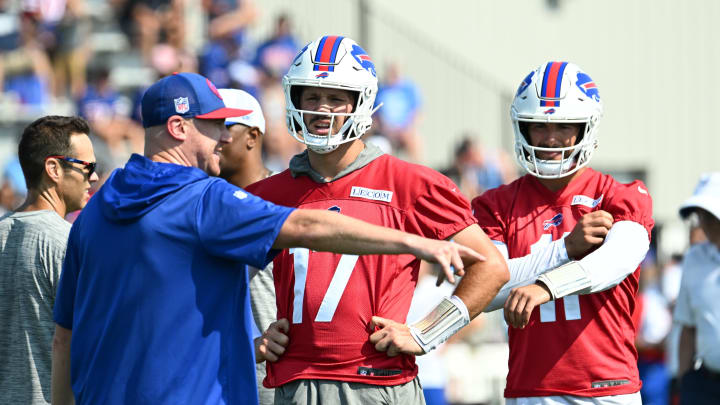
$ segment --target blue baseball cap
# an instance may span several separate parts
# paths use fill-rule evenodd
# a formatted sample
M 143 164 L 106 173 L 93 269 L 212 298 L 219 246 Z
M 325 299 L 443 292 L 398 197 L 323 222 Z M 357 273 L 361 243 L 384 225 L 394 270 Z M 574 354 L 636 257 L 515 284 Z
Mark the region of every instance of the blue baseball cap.
M 148 88 L 142 97 L 141 106 L 143 126 L 146 128 L 167 123 L 168 118 L 174 115 L 178 115 L 187 118 L 214 119 L 222 119 L 247 115 L 253 111 L 231 108 L 227 108 L 219 92 L 211 81 L 199 74 L 183 72 L 167 76 L 161 79 Z

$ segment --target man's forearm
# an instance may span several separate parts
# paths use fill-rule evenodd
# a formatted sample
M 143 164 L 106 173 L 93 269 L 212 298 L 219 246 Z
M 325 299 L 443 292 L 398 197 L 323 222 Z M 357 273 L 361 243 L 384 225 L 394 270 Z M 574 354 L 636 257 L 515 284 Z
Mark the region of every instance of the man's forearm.
M 73 393 L 71 388 L 70 371 L 70 348 L 72 331 L 56 325 L 55 333 L 52 344 L 52 360 L 51 383 L 51 397 L 53 405 L 67 405 L 75 403 Z
M 444 299 L 429 313 L 421 320 L 409 326 L 410 334 L 419 347 L 426 353 L 433 349 L 459 331 L 485 308 L 498 291 L 510 278 L 505 260 L 489 239 L 475 223 L 452 236 L 453 240 L 478 252 L 485 257 L 484 261 L 469 263 L 464 263 L 466 267 L 465 275 L 461 280 L 452 297 Z
M 500 252 L 491 241 L 477 225 L 472 225 L 454 236 L 453 240 L 473 249 L 486 257 L 485 261 L 473 263 L 466 267 L 466 274 L 462 279 L 455 290 L 454 295 L 461 299 L 466 306 L 471 320 L 477 316 L 491 301 L 506 282 L 511 278 L 506 261 Z
M 696 350 L 696 329 L 688 326 L 683 326 L 681 331 L 678 349 L 678 366 L 677 375 L 679 379 L 687 372 L 693 368 L 694 359 Z
M 412 253 L 412 239 L 420 236 L 410 235 L 403 232 L 371 224 L 340 214 L 323 210 L 313 210 L 300 209 L 293 211 L 286 221 L 272 248 L 281 249 L 300 246 L 319 251 L 330 251 L 346 254 L 389 254 Z
M 458 297 L 465 303 L 471 320 L 481 313 L 483 309 L 487 307 L 508 279 L 507 274 L 507 267 L 504 259 L 496 260 L 496 258 L 488 258 L 485 262 L 478 262 L 466 268 L 466 274 L 460 281 L 454 293 Z

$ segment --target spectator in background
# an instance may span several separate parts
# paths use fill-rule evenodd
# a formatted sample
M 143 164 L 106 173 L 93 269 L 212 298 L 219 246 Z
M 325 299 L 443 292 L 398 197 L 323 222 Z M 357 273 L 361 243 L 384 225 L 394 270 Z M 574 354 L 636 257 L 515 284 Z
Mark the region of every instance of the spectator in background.
M 699 224 L 707 238 L 706 242 L 693 244 L 685 255 L 682 263 L 683 271 L 680 290 L 674 313 L 675 321 L 682 325 L 679 347 L 678 374 L 680 381 L 680 403 L 684 405 L 707 405 L 720 403 L 720 344 L 720 303 L 718 299 L 720 291 L 720 206 L 720 171 L 702 176 L 692 196 L 681 205 L 679 212 L 683 218 L 695 212 L 699 219 Z
M 668 303 L 662 292 L 661 281 L 659 270 L 655 260 L 651 258 L 653 254 L 648 254 L 648 258 L 642 263 L 638 296 L 638 306 L 634 313 L 638 318 L 638 330 L 635 341 L 638 354 L 638 371 L 643 384 L 641 388 L 642 404 L 647 405 L 667 405 L 670 397 L 670 374 L 666 362 L 666 339 L 670 332 L 672 324 L 672 318 Z
M 13 210 L 25 199 L 27 193 L 27 189 L 19 160 L 17 157 L 12 157 L 6 164 L 2 172 L 3 174 L 0 183 L 0 216 L 8 211 Z
M 167 76 L 175 72 L 198 72 L 198 61 L 196 57 L 183 50 L 180 50 L 168 44 L 163 43 L 155 46 L 152 50 L 150 65 L 154 72 L 154 77 L 159 78 Z M 149 86 L 141 86 L 136 89 L 132 95 L 132 110 L 129 117 L 138 125 L 142 125 L 141 108 L 141 103 L 142 97 Z
M 375 105 L 384 104 L 378 111 L 378 116 L 380 124 L 380 132 L 391 140 L 396 151 L 405 151 L 410 161 L 417 162 L 422 162 L 422 142 L 418 133 L 417 125 L 420 117 L 421 100 L 420 93 L 415 84 L 411 81 L 402 77 L 397 63 L 392 63 L 387 66 L 385 81 L 379 88 Z
M 274 83 L 268 83 L 262 90 L 260 99 L 263 110 L 267 119 L 263 153 L 265 165 L 271 170 L 275 172 L 279 172 L 287 169 L 291 158 L 305 149 L 304 145 L 296 141 L 289 135 L 286 123 L 287 117 L 286 104 L 286 100 L 282 85 L 278 81 Z
M 248 42 L 246 32 L 247 27 L 257 19 L 258 10 L 253 0 L 209 0 L 205 2 L 208 18 L 208 27 L 209 41 L 204 48 L 200 57 L 200 73 L 209 78 L 212 82 L 221 87 L 232 87 L 231 72 L 228 68 L 234 59 L 239 58 L 246 60 L 251 59 L 242 54 Z
M 287 15 L 282 14 L 277 17 L 273 34 L 270 38 L 258 46 L 253 64 L 260 71 L 266 76 L 266 80 L 277 81 L 286 73 L 295 56 L 300 49 L 291 29 L 291 21 Z
M 686 218 L 685 224 L 681 223 L 677 229 L 665 228 L 661 236 L 660 241 L 665 250 L 665 254 L 671 253 L 669 259 L 663 268 L 662 283 L 663 294 L 668 303 L 668 308 L 671 314 L 674 312 L 680 288 L 683 271 L 682 264 L 684 253 L 688 247 L 698 243 L 707 242 L 698 223 L 697 214 L 692 211 Z M 667 368 L 671 378 L 670 385 L 670 396 L 669 403 L 675 405 L 679 404 L 680 400 L 678 365 L 680 335 L 684 326 L 677 322 L 673 322 L 671 330 L 666 340 L 665 360 Z M 671 239 L 675 236 L 666 236 L 666 229 L 672 229 L 668 232 L 678 231 L 677 244 L 669 243 L 662 243 L 664 239 Z
M 290 158 L 303 150 L 302 146 L 289 137 L 286 128 L 286 113 L 285 106 L 286 102 L 280 80 L 280 76 L 286 72 L 299 48 L 291 30 L 291 23 L 287 15 L 280 15 L 276 20 L 275 30 L 272 36 L 258 47 L 252 63 L 248 63 L 241 57 L 236 58 L 231 64 L 228 70 L 231 76 L 232 81 L 252 94 L 260 100 L 267 120 L 264 139 L 263 159 L 267 167 L 273 171 L 278 172 L 287 168 Z
M 20 18 L 19 32 L 10 43 L 14 42 L 11 49 L 0 54 L 0 91 L 13 94 L 19 103 L 30 108 L 40 109 L 50 102 L 50 90 L 53 86 L 53 76 L 50 61 L 42 45 L 38 40 L 38 23 L 35 15 L 30 13 L 21 13 Z
M 183 29 L 183 0 L 117 0 L 115 5 L 119 10 L 120 18 L 123 29 L 140 53 L 145 62 L 150 60 L 153 47 L 160 42 L 166 42 L 178 49 L 183 49 L 184 34 Z
M 83 93 L 87 84 L 86 77 L 87 64 L 91 52 L 89 40 L 90 40 L 91 22 L 87 14 L 88 10 L 84 0 L 66 0 L 65 10 L 62 16 L 53 29 L 53 45 L 51 49 L 51 53 L 54 75 L 54 87 L 53 92 L 56 97 L 64 97 L 69 93 L 73 98 L 80 97 Z
M 57 285 L 65 253 L 70 224 L 63 219 L 68 212 L 81 209 L 89 199 L 88 189 L 98 178 L 93 172 L 95 159 L 91 142 L 88 136 L 89 126 L 84 120 L 77 117 L 46 116 L 35 121 L 24 130 L 19 145 L 18 152 L 28 189 L 27 199 L 18 209 L 0 218 L 0 325 L 0 399 L 1 404 L 49 404 L 51 399 L 51 346 L 54 327 L 52 313 Z
M 109 167 L 113 168 L 121 166 L 131 153 L 141 153 L 144 145 L 144 134 L 142 128 L 130 118 L 132 111 L 131 101 L 113 88 L 110 82 L 109 72 L 108 68 L 100 67 L 91 71 L 90 82 L 85 92 L 77 102 L 78 113 L 90 123 L 93 133 L 99 137 L 105 142 L 110 153 Z
M 258 102 L 254 97 L 245 91 L 234 89 L 218 89 L 227 107 L 250 111 L 247 115 L 227 118 L 225 124 L 232 138 L 231 142 L 222 148 L 220 159 L 220 177 L 238 187 L 245 188 L 249 185 L 273 174 L 262 163 L 262 139 L 265 128 L 265 122 L 262 111 Z M 276 320 L 275 313 L 275 292 L 272 273 L 272 262 L 263 269 L 248 267 L 249 277 L 250 300 L 255 329 L 254 336 L 260 336 L 261 332 L 267 330 L 272 322 Z M 265 363 L 260 361 L 256 365 L 256 375 L 260 405 L 273 404 L 275 390 L 263 387 L 262 382 L 266 374 Z M 254 344 L 259 347 L 261 337 L 257 337 Z
M 441 172 L 451 178 L 466 196 L 475 196 L 513 180 L 515 176 L 507 163 L 507 157 L 501 150 L 491 154 L 469 135 L 465 135 L 455 149 L 455 158 L 451 167 Z

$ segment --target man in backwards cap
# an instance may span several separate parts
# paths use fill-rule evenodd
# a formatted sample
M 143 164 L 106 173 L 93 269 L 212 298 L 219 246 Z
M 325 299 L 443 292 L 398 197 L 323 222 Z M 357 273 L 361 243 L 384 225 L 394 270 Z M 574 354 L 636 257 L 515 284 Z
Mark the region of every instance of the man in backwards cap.
M 231 143 L 223 147 L 220 159 L 221 172 L 219 176 L 232 184 L 242 188 L 272 175 L 271 171 L 264 166 L 262 158 L 262 147 L 265 130 L 265 119 L 259 102 L 250 94 L 241 89 L 218 89 L 226 105 L 230 107 L 252 111 L 248 114 L 238 117 L 230 117 L 225 120 L 225 125 L 232 138 Z M 274 264 L 270 263 L 263 269 L 249 267 L 249 279 L 250 301 L 257 334 L 268 329 L 276 319 L 276 298 L 272 273 Z M 256 367 L 257 386 L 260 404 L 271 404 L 274 400 L 274 390 L 263 386 L 262 382 L 266 375 L 266 366 L 258 355 Z M 272 362 L 277 359 L 270 357 L 265 360 Z
M 219 178 L 219 152 L 231 140 L 223 119 L 245 115 L 248 111 L 227 108 L 212 82 L 197 74 L 182 73 L 163 78 L 147 90 L 141 103 L 146 142 L 144 156 L 133 154 L 124 168 L 115 171 L 82 212 L 71 229 L 54 311 L 56 326 L 53 348 L 53 404 L 71 403 L 73 395 L 79 404 L 238 404 L 257 403 L 254 362 L 256 356 L 252 341 L 246 265 L 263 268 L 280 248 L 298 247 L 352 254 L 411 253 L 420 258 L 441 263 L 450 277 L 452 264 L 462 272 L 462 258 L 480 260 L 482 256 L 458 244 L 427 239 L 375 226 L 325 210 L 297 210 L 268 203 Z M 286 324 L 278 324 L 266 333 L 257 353 L 258 358 L 273 358 L 284 351 Z
M 223 147 L 220 159 L 221 171 L 220 176 L 232 184 L 244 188 L 253 183 L 268 177 L 273 174 L 264 165 L 262 159 L 262 147 L 265 130 L 265 120 L 259 102 L 250 94 L 240 89 L 218 89 L 226 105 L 230 107 L 248 110 L 248 114 L 238 117 L 230 117 L 225 120 L 225 124 L 232 139 L 231 143 Z
M 681 404 L 720 404 L 720 359 L 720 304 L 717 297 L 720 293 L 720 218 L 720 171 L 702 176 L 693 194 L 680 208 L 679 213 L 684 219 L 694 212 L 698 217 L 700 226 L 707 238 L 707 242 L 694 244 L 684 256 L 682 265 L 683 273 L 680 290 L 674 314 L 674 321 L 682 325 L 679 348 L 678 375 L 680 379 Z M 701 365 L 697 370 L 694 366 L 698 359 Z

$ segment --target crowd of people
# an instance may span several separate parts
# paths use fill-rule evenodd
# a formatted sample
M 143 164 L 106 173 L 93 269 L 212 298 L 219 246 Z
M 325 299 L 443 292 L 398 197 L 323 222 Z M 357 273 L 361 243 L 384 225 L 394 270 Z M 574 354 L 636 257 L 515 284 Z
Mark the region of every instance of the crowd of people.
M 252 48 L 246 30 L 259 13 L 253 2 L 202 1 L 209 41 L 193 53 L 183 23 L 189 4 L 178 1 L 117 1 L 110 11 L 145 65 L 156 73 L 153 83 L 124 93 L 113 87 L 109 66 L 94 63 L 87 39 L 93 19 L 84 0 L 66 0 L 53 9 L 30 7 L 35 2 L 0 3 L 17 17 L 15 30 L 1 37 L 0 80 L 4 94 L 39 112 L 20 137 L 17 156 L 5 166 L 0 197 L 6 214 L 0 218 L 0 318 L 6 326 L 0 336 L 0 403 L 163 403 L 360 404 L 364 403 L 651 404 L 711 404 L 720 400 L 715 382 L 720 376 L 720 307 L 714 301 L 720 252 L 720 173 L 705 175 L 678 212 L 693 225 L 687 236 L 692 247 L 661 262 L 654 240 L 651 193 L 640 180 L 625 184 L 590 167 L 604 110 L 598 88 L 587 72 L 569 62 L 548 62 L 531 71 L 521 83 L 510 107 L 519 175 L 502 152 L 485 150 L 478 137 L 468 133 L 456 147 L 454 163 L 439 172 L 418 164 L 423 149 L 417 127 L 422 102 L 417 86 L 401 76 L 395 63 L 382 72 L 360 44 L 344 36 L 322 36 L 302 47 L 294 37 L 289 16 L 278 16 L 272 37 Z M 41 116 L 49 98 L 74 99 L 75 116 Z
M 259 101 L 267 117 L 263 158 L 268 168 L 277 172 L 286 169 L 291 157 L 303 150 L 288 137 L 285 122 L 285 100 L 280 80 L 301 47 L 289 15 L 275 15 L 273 32 L 266 38 L 253 38 L 248 29 L 258 21 L 261 10 L 254 1 L 209 0 L 195 3 L 176 0 L 143 1 L 139 0 L 117 0 L 105 3 L 91 0 L 55 0 L 48 3 L 24 0 L 0 0 L 0 50 L 0 101 L 16 117 L 36 117 L 55 105 L 67 107 L 61 110 L 81 116 L 90 123 L 92 139 L 98 156 L 99 187 L 114 168 L 121 167 L 132 153 L 143 153 L 143 135 L 140 107 L 141 96 L 152 81 L 177 71 L 194 71 L 207 77 L 219 88 L 232 88 L 245 90 Z M 385 105 L 373 128 L 375 142 L 386 146 L 418 163 L 422 162 L 422 143 L 416 129 L 421 107 L 419 91 L 412 81 L 403 78 L 397 65 L 392 64 L 379 89 L 378 101 Z M 0 202 L 4 208 L 17 204 L 25 189 L 6 178 L 19 173 L 16 159 L 11 159 L 0 170 L 4 195 Z M 202 33 L 191 32 L 191 27 L 207 27 Z

